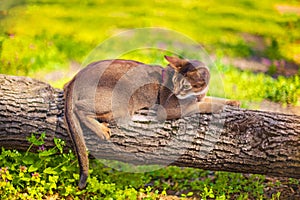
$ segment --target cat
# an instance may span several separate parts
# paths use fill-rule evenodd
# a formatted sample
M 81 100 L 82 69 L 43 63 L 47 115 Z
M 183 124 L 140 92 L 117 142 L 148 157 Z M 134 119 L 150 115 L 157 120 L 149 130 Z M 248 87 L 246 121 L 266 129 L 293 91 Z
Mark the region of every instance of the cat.
M 89 163 L 87 151 L 83 135 L 82 126 L 85 126 L 103 140 L 109 140 L 111 133 L 108 127 L 109 123 L 115 120 L 130 118 L 135 112 L 143 108 L 151 108 L 156 106 L 158 120 L 173 119 L 177 119 L 195 113 L 209 113 L 220 112 L 225 105 L 240 106 L 238 101 L 209 97 L 206 96 L 208 90 L 210 75 L 208 67 L 200 61 L 183 59 L 173 56 L 164 56 L 169 63 L 166 68 L 155 65 L 148 65 L 137 61 L 116 59 L 117 60 L 103 60 L 92 63 L 75 75 L 73 79 L 64 86 L 65 104 L 65 121 L 67 129 L 75 147 L 80 169 L 80 179 L 78 187 L 82 189 L 86 187 Z

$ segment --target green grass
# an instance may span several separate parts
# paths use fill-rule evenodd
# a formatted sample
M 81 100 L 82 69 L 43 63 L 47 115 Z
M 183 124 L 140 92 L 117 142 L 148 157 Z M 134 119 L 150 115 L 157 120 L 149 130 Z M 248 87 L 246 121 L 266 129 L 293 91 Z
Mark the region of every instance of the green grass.
M 79 178 L 78 171 L 77 160 L 71 151 L 67 153 L 63 153 L 64 142 L 58 139 L 54 139 L 57 146 L 51 149 L 47 149 L 43 146 L 45 134 L 37 135 L 34 134 L 28 139 L 32 144 L 27 152 L 21 152 L 2 149 L 0 156 L 0 191 L 1 199 L 43 199 L 47 198 L 72 199 L 136 199 L 139 197 L 146 199 L 154 199 L 171 194 L 175 194 L 182 197 L 195 197 L 205 199 L 267 199 L 279 199 L 280 193 L 273 189 L 279 186 L 289 186 L 299 184 L 298 180 L 294 179 L 290 179 L 287 183 L 274 182 L 266 180 L 264 176 L 258 175 L 244 175 L 237 173 L 214 172 L 206 171 L 200 169 L 182 168 L 172 166 L 149 172 L 143 173 L 129 173 L 120 171 L 104 166 L 102 161 L 92 160 L 89 179 L 87 188 L 81 191 L 77 189 L 77 185 Z M 38 153 L 32 153 L 28 151 L 34 147 L 39 147 Z M 126 164 L 122 164 L 123 167 L 131 167 Z M 271 190 L 273 194 L 267 194 L 266 192 Z
M 210 53 L 221 52 L 226 55 L 248 57 L 256 54 L 274 59 L 284 58 L 288 60 L 299 61 L 297 57 L 300 51 L 299 45 L 296 45 L 300 37 L 299 16 L 292 14 L 280 14 L 276 9 L 276 5 L 288 4 L 294 5 L 293 1 L 273 1 L 269 0 L 257 2 L 248 0 L 236 1 L 227 0 L 223 1 L 172 1 L 168 0 L 160 1 L 82 1 L 75 0 L 63 3 L 55 0 L 40 1 L 28 0 L 25 4 L 11 8 L 1 22 L 3 29 L 0 39 L 2 45 L 0 58 L 1 64 L 0 73 L 27 75 L 33 75 L 38 70 L 66 68 L 71 60 L 82 62 L 91 50 L 104 40 L 115 34 L 128 29 L 148 27 L 161 27 L 171 29 L 188 36 L 204 46 Z M 266 47 L 262 52 L 256 52 L 253 41 L 248 41 L 245 37 L 245 33 L 252 36 L 261 37 Z M 277 49 L 272 49 L 272 44 L 275 40 Z
M 63 3 L 55 0 L 39 1 L 28 0 L 23 4 L 9 9 L 8 15 L 2 14 L 0 37 L 0 73 L 16 75 L 24 75 L 50 82 L 53 86 L 61 88 L 76 72 L 70 70 L 70 62 L 82 63 L 83 67 L 93 60 L 119 57 L 138 60 L 147 63 L 166 65 L 162 55 L 176 53 L 189 58 L 197 59 L 204 59 L 199 55 L 200 49 L 194 47 L 200 44 L 204 46 L 203 50 L 211 54 L 245 57 L 254 56 L 262 56 L 274 60 L 284 59 L 290 61 L 300 62 L 297 57 L 300 52 L 297 42 L 300 38 L 299 16 L 290 13 L 280 14 L 276 9 L 276 5 L 296 5 L 294 1 L 273 1 L 269 0 L 257 2 L 248 0 L 236 1 L 227 0 L 222 2 L 217 0 L 211 1 L 143 1 L 138 3 L 134 1 L 72 1 Z M 211 88 L 211 95 L 224 96 L 245 101 L 260 101 L 267 98 L 284 104 L 297 103 L 299 92 L 299 75 L 292 78 L 275 80 L 264 74 L 254 75 L 248 72 L 244 73 L 225 66 L 227 70 L 215 71 L 217 78 L 212 78 L 218 81 L 224 77 L 223 83 L 213 82 L 217 87 Z M 160 27 L 170 29 L 164 33 L 146 31 L 141 29 L 134 37 L 126 36 L 123 31 L 145 27 Z M 265 48 L 257 51 L 255 41 L 247 39 L 247 37 L 260 38 L 260 42 L 264 43 Z M 162 46 L 170 52 L 140 49 L 144 44 L 156 48 Z M 63 74 L 54 80 L 46 78 L 53 71 Z M 111 36 L 118 33 L 124 36 Z M 96 56 L 92 56 L 93 52 Z
M 237 99 L 242 102 L 244 107 L 248 107 L 249 103 L 254 102 L 260 102 L 265 99 L 275 102 L 281 103 L 285 106 L 289 104 L 299 104 L 300 90 L 300 76 L 296 75 L 288 78 L 281 76 L 275 79 L 262 73 L 255 74 L 249 71 L 241 71 L 231 66 L 227 66 L 222 64 L 223 63 L 218 63 L 217 66 L 218 73 L 222 74 L 223 82 L 223 86 L 224 93 L 228 99 Z M 212 96 L 219 96 L 213 93 Z M 213 83 L 210 84 L 214 85 Z

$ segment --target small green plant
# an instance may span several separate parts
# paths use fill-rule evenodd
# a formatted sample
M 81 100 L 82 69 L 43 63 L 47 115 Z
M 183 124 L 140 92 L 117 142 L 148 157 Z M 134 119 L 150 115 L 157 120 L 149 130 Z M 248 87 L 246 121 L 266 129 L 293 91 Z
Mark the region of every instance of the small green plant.
M 75 174 L 76 167 L 74 165 L 76 160 L 72 152 L 62 154 L 64 142 L 59 139 L 54 139 L 56 146 L 48 150 L 44 145 L 45 132 L 37 136 L 33 134 L 27 139 L 32 143 L 25 153 L 21 153 L 16 151 L 2 149 L 0 157 L 0 161 L 2 165 L 1 180 L 1 186 L 0 191 L 2 199 L 3 198 L 11 199 L 12 197 L 16 197 L 20 199 L 27 199 L 29 198 L 40 199 L 46 195 L 53 195 L 60 189 L 64 188 L 64 184 L 69 183 L 73 184 L 77 181 L 72 174 Z M 59 177 L 67 176 L 71 177 L 63 183 Z M 38 147 L 37 153 L 29 152 L 34 147 Z M 64 165 L 69 164 L 68 168 Z
M 208 188 L 207 186 L 204 186 L 203 191 L 201 194 L 201 197 L 206 200 L 208 198 L 215 198 L 214 192 L 213 192 L 212 188 Z

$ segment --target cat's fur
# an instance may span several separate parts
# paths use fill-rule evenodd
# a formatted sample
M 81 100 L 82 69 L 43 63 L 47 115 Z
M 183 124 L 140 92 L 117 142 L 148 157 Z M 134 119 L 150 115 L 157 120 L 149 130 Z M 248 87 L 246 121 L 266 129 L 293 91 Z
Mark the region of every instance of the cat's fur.
M 135 112 L 143 108 L 149 108 L 158 105 L 157 117 L 159 120 L 170 119 L 177 119 L 189 114 L 196 113 L 204 113 L 219 112 L 225 104 L 234 105 L 239 105 L 237 101 L 232 101 L 210 97 L 206 97 L 210 75 L 208 68 L 202 62 L 195 60 L 187 60 L 169 56 L 164 56 L 169 63 L 168 68 L 163 68 L 159 66 L 153 66 L 130 60 L 109 60 L 99 61 L 91 64 L 82 70 L 68 83 L 64 86 L 65 100 L 65 120 L 68 131 L 73 141 L 78 159 L 80 168 L 80 176 L 79 189 L 85 188 L 88 175 L 88 156 L 82 130 L 82 126 L 86 127 L 96 134 L 102 139 L 109 139 L 111 134 L 107 124 L 114 120 L 125 119 L 129 117 Z

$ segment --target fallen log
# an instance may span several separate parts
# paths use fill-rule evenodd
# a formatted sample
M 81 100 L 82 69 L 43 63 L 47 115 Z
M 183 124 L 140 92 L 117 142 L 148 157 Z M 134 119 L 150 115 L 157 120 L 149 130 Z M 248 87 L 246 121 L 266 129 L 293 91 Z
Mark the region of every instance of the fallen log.
M 300 178 L 300 116 L 235 108 L 229 106 L 224 108 L 223 112 L 216 114 L 197 114 L 177 120 L 169 120 L 162 122 L 158 122 L 150 115 L 151 111 L 143 110 L 135 115 L 130 122 L 124 125 L 111 124 L 112 134 L 110 141 L 102 141 L 93 134 L 87 131 L 85 135 L 87 146 L 92 155 L 97 158 L 122 161 L 134 164 L 147 164 L 172 165 L 222 171 L 250 173 Z M 34 80 L 30 78 L 4 75 L 0 75 L 0 146 L 9 149 L 26 150 L 30 145 L 26 138 L 32 134 L 46 132 L 45 146 L 49 148 L 54 146 L 53 137 L 62 138 L 66 143 L 66 148 L 72 148 L 72 144 L 65 128 L 63 119 L 64 113 L 64 106 L 63 91 L 52 87 L 46 83 Z

